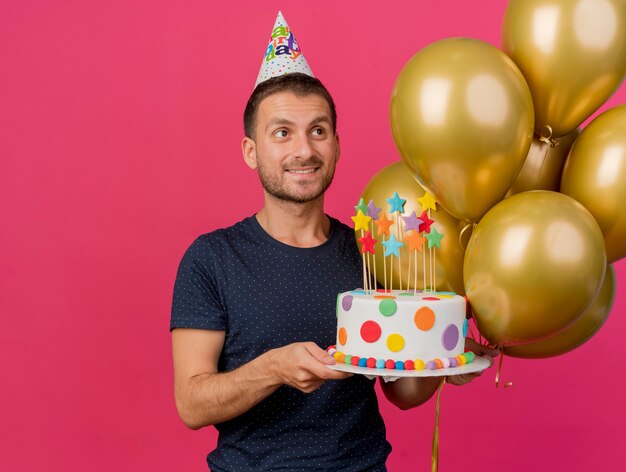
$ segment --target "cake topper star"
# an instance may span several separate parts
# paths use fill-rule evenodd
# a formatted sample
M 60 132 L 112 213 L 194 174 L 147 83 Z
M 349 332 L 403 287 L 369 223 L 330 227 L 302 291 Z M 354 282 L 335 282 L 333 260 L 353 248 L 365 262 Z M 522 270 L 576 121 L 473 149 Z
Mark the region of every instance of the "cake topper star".
M 376 206 L 372 198 L 367 205 L 368 209 L 368 213 L 366 213 L 374 219 L 378 219 L 378 214 L 380 213 L 381 209 Z
M 377 240 L 372 238 L 371 234 L 368 230 L 363 237 L 359 237 L 358 240 L 361 244 L 361 253 L 370 252 L 371 254 L 375 254 L 375 244 Z
M 428 248 L 436 247 L 440 248 L 441 247 L 441 243 L 440 242 L 444 235 L 443 234 L 438 232 L 435 227 L 431 227 L 429 233 L 425 235 L 425 237 L 428 241 Z
M 393 220 L 388 219 L 384 212 L 379 219 L 374 221 L 374 222 L 378 229 L 377 235 L 379 236 L 384 235 L 389 237 L 390 233 L 389 227 L 393 224 Z
M 351 217 L 354 223 L 354 230 L 358 232 L 359 229 L 368 230 L 368 225 L 371 220 L 371 217 L 367 216 L 360 210 L 358 210 L 357 215 Z
M 420 217 L 421 221 L 422 219 L 422 223 L 420 226 L 420 232 L 424 232 L 429 233 L 431 230 L 431 226 L 434 222 L 434 220 L 430 219 L 428 216 L 426 211 L 423 211 Z
M 394 192 L 394 195 L 390 198 L 386 199 L 390 206 L 390 214 L 395 213 L 393 212 L 397 211 L 401 214 L 404 213 L 404 206 L 406 202 L 406 199 L 404 199 L 400 198 L 397 192 Z
M 405 236 L 404 240 L 408 245 L 409 251 L 412 252 L 416 250 L 423 253 L 423 249 L 425 238 L 421 234 L 417 232 L 413 232 Z
M 360 198 L 360 199 L 357 205 L 354 207 L 357 212 L 360 210 L 362 211 L 364 215 L 369 216 L 373 216 L 368 213 L 369 208 L 365 203 L 363 198 Z
M 408 231 L 414 230 L 413 231 L 419 232 L 419 230 L 420 226 L 423 222 L 424 221 L 417 217 L 415 211 L 414 211 L 408 216 L 402 216 L 403 221 L 404 219 L 405 225 L 405 230 Z
M 418 199 L 418 201 L 421 205 L 423 211 L 425 211 L 429 209 L 436 211 L 436 200 L 433 195 L 428 192 L 426 192 L 424 196 Z
M 405 245 L 403 243 L 396 240 L 395 235 L 392 234 L 388 240 L 381 243 L 385 246 L 385 257 L 393 254 L 399 257 L 399 248 Z

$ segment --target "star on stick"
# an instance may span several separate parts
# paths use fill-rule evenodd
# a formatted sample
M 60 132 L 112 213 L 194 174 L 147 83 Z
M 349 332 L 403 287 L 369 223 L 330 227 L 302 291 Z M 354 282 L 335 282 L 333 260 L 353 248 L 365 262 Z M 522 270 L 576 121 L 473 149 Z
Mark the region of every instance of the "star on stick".
M 354 223 L 354 230 L 358 232 L 359 229 L 368 230 L 368 225 L 371 220 L 371 217 L 367 216 L 359 209 L 356 216 L 351 217 Z
M 390 206 L 390 214 L 395 213 L 393 212 L 397 211 L 401 214 L 404 213 L 404 206 L 406 202 L 406 199 L 404 199 L 400 198 L 397 192 L 394 192 L 394 195 L 390 198 L 386 199 Z
M 374 222 L 378 229 L 377 236 L 384 235 L 389 237 L 390 233 L 389 227 L 393 224 L 393 220 L 388 219 L 384 212 L 379 219 L 374 221 Z
M 370 252 L 371 254 L 375 254 L 375 244 L 377 240 L 372 238 L 371 234 L 368 230 L 363 237 L 359 237 L 358 240 L 361 244 L 361 253 Z
M 431 209 L 435 211 L 437 210 L 436 205 L 436 200 L 433 195 L 428 192 L 426 192 L 424 196 L 418 199 L 418 201 L 421 205 L 423 211 L 425 211 L 429 209 Z
M 372 198 L 367 205 L 368 211 L 368 216 L 371 216 L 375 221 L 378 217 L 379 212 L 380 214 L 381 209 L 376 206 L 373 200 Z
M 403 243 L 396 240 L 395 235 L 392 234 L 388 240 L 381 243 L 385 246 L 385 257 L 393 254 L 399 257 L 399 248 L 405 245 Z
M 424 243 L 426 239 L 417 232 L 413 232 L 406 236 L 405 235 L 404 242 L 408 243 L 408 247 L 410 252 L 414 252 L 416 250 L 423 252 Z
M 440 242 L 444 235 L 443 234 L 438 232 L 435 227 L 431 227 L 430 231 L 425 237 L 428 241 L 428 248 L 436 247 L 440 248 L 441 247 L 441 243 Z
M 434 220 L 430 219 L 428 216 L 426 211 L 423 211 L 420 217 L 422 221 L 419 231 L 429 233 L 431 230 L 431 226 L 434 222 Z
M 423 220 L 417 217 L 415 211 L 414 211 L 408 216 L 402 216 L 402 220 L 403 219 L 405 223 L 405 228 L 403 228 L 407 231 L 413 230 L 414 231 L 419 232 L 420 225 L 423 223 Z
M 358 202 L 357 206 L 354 207 L 357 212 L 360 210 L 362 211 L 364 215 L 368 216 L 373 216 L 368 213 L 368 207 L 365 203 L 363 198 L 360 198 L 359 202 Z

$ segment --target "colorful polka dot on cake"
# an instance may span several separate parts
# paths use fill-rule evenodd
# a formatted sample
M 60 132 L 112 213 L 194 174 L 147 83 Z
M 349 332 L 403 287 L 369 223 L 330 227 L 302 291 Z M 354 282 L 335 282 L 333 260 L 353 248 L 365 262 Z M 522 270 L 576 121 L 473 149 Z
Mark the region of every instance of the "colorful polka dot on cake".
M 353 300 L 353 296 L 349 295 L 346 295 L 342 300 L 342 306 L 345 311 L 349 311 L 351 309 Z
M 456 325 L 450 323 L 445 329 L 442 335 L 442 344 L 445 349 L 449 351 L 453 350 L 456 346 L 459 340 L 459 331 Z
M 415 324 L 417 328 L 423 331 L 427 331 L 431 329 L 434 325 L 435 321 L 435 314 L 431 308 L 427 307 L 422 307 L 415 311 L 414 320 Z
M 344 345 L 346 344 L 347 340 L 347 331 L 344 327 L 340 327 L 338 331 L 338 340 L 339 344 Z
M 388 336 L 386 343 L 389 350 L 393 352 L 399 352 L 404 348 L 405 342 L 404 338 L 399 334 L 395 333 Z
M 361 328 L 360 333 L 361 337 L 365 342 L 372 343 L 377 341 L 380 337 L 382 332 L 380 327 L 378 323 L 373 321 L 369 320 L 364 322 Z
M 380 302 L 379 307 L 379 312 L 385 316 L 391 316 L 396 312 L 397 308 L 397 305 L 394 299 L 385 299 Z

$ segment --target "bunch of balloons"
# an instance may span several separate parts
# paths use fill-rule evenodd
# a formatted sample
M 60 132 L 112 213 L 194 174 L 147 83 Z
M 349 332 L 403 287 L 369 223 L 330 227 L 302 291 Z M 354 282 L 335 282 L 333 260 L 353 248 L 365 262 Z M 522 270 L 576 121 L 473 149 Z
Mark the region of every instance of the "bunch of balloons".
M 574 349 L 594 335 L 608 317 L 615 295 L 615 274 L 610 264 L 626 255 L 626 105 L 620 105 L 598 116 L 580 132 L 578 127 L 612 95 L 626 76 L 626 2 L 622 0 L 510 0 L 503 20 L 503 51 L 477 39 L 453 38 L 435 42 L 414 55 L 399 74 L 391 97 L 390 116 L 394 140 L 404 161 L 383 170 L 369 183 L 366 194 L 396 191 L 398 187 L 421 189 L 413 180 L 434 195 L 446 212 L 448 230 L 460 235 L 464 226 L 473 228 L 465 253 L 460 245 L 449 250 L 440 265 L 446 285 L 468 296 L 478 329 L 487 340 L 512 356 L 535 358 L 554 356 Z

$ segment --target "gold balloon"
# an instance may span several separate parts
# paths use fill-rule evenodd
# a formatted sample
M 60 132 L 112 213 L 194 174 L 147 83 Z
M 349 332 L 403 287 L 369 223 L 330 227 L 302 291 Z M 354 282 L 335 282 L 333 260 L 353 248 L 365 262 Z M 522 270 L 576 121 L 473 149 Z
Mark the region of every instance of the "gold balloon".
M 431 211 L 431 219 L 436 220 L 432 226 L 445 236 L 441 240 L 441 248 L 434 249 L 435 259 L 435 273 L 434 282 L 437 290 L 453 291 L 463 296 L 463 263 L 464 251 L 459 241 L 459 234 L 465 225 L 454 218 L 439 206 L 437 211 Z M 386 200 L 396 192 L 406 201 L 404 215 L 408 216 L 414 211 L 420 216 L 422 208 L 418 201 L 426 192 L 413 176 L 410 169 L 402 162 L 397 162 L 382 169 L 370 180 L 363 192 L 362 197 L 366 203 L 371 200 L 391 218 Z M 381 237 L 377 236 L 377 227 L 373 225 L 373 237 L 379 241 L 376 245 L 376 273 L 379 284 L 384 285 L 383 260 L 386 264 L 387 288 L 400 288 L 400 271 L 402 275 L 402 288 L 415 288 L 415 257 L 414 252 L 409 253 L 406 243 L 400 250 L 400 269 L 398 269 L 398 258 L 390 256 L 385 258 L 383 248 L 380 244 Z M 428 254 L 428 248 L 422 253 L 417 252 L 417 289 L 424 289 L 424 254 Z M 427 286 L 431 286 L 431 279 L 429 275 L 429 259 L 426 255 L 426 266 Z M 391 264 L 393 258 L 393 279 L 391 279 Z M 371 260 L 370 267 L 373 272 L 375 262 Z M 412 267 L 409 278 L 409 263 Z M 392 225 L 392 235 L 396 233 Z
M 504 50 L 518 65 L 527 81 L 532 94 L 535 111 L 535 125 L 538 135 L 560 137 L 575 129 L 602 104 L 606 101 L 619 86 L 626 72 L 626 3 L 622 0 L 510 0 L 504 17 L 502 46 Z
M 600 288 L 606 267 L 606 257 L 600 228 L 590 213 L 580 204 L 568 196 L 555 192 L 538 190 L 517 194 L 501 202 L 491 209 L 474 229 L 464 259 L 464 274 L 465 288 L 480 331 L 491 343 L 503 346 L 527 343 L 552 335 L 566 328 L 589 306 Z
M 574 144 L 564 168 L 561 184 L 561 192 L 572 197 L 584 205 L 596 219 L 603 233 L 609 264 L 626 256 L 626 104 L 611 109 L 595 118 L 583 131 Z
M 526 191 L 535 190 L 546 190 L 559 191 L 562 171 L 569 151 L 572 145 L 579 134 L 578 128 L 562 138 L 555 139 L 553 144 L 542 140 L 539 136 L 535 135 L 525 161 L 521 169 L 506 196 L 506 197 Z
M 413 170 L 420 183 L 431 192 L 449 213 L 459 219 L 477 221 L 486 211 L 503 198 L 523 163 L 531 143 L 534 123 L 532 99 L 524 78 L 511 59 L 495 47 L 478 40 L 466 38 L 453 38 L 439 41 L 426 47 L 413 56 L 399 74 L 392 95 L 390 109 L 391 126 L 395 142 L 404 160 Z
M 533 343 L 504 348 L 504 353 L 512 357 L 531 358 L 543 358 L 560 355 L 573 350 L 585 343 L 600 329 L 608 317 L 614 301 L 615 293 L 615 273 L 613 268 L 609 265 L 600 291 L 592 303 L 574 323 L 559 334 Z

